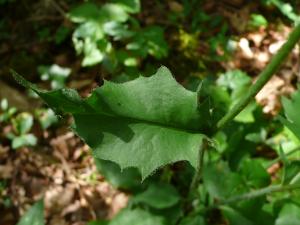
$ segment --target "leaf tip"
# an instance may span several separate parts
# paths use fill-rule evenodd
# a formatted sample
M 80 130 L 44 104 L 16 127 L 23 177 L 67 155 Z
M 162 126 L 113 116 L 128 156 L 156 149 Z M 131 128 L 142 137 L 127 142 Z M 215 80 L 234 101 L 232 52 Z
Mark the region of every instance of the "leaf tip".
M 28 81 L 22 76 L 15 71 L 16 70 L 10 69 L 10 73 L 11 73 L 13 77 L 18 83 L 26 88 L 31 89 L 35 91 L 39 90 L 34 86 L 36 85 L 34 85 Z
M 170 75 L 172 75 L 171 71 L 165 66 L 163 65 L 161 65 L 157 71 L 158 74 L 159 72 L 162 73 Z

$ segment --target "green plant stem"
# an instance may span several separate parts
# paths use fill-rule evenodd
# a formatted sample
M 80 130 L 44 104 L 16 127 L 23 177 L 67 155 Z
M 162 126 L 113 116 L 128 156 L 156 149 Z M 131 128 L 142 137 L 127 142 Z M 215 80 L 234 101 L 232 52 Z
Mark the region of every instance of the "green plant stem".
M 281 161 L 282 160 L 282 156 L 281 158 L 280 156 L 276 158 L 268 163 L 267 168 L 268 168 L 274 164 Z M 300 146 L 298 147 L 297 147 L 289 152 L 285 154 L 285 156 L 289 156 L 292 155 L 292 154 L 300 151 Z
M 265 68 L 259 75 L 257 80 L 250 88 L 246 95 L 222 118 L 218 121 L 217 126 L 217 131 L 221 129 L 245 108 L 248 104 L 263 87 L 267 82 L 275 73 L 291 51 L 300 39 L 300 23 L 294 29 L 289 36 L 287 41 L 280 49 L 277 53 L 271 60 L 270 62 Z
M 196 189 L 199 182 L 201 178 L 203 166 L 204 156 L 204 154 L 207 149 L 209 145 L 208 141 L 205 137 L 199 149 L 198 157 L 197 162 L 198 162 L 196 170 L 191 183 L 189 191 L 189 196 L 191 196 L 194 192 Z
M 273 185 L 260 189 L 256 190 L 240 195 L 234 196 L 228 199 L 222 200 L 208 207 L 199 209 L 194 211 L 189 216 L 198 215 L 199 213 L 203 213 L 208 211 L 214 209 L 230 204 L 241 201 L 253 199 L 269 194 L 276 192 L 289 191 L 300 189 L 300 184 L 290 184 L 286 185 Z
M 225 205 L 240 201 L 252 199 L 256 198 L 275 192 L 289 191 L 290 190 L 300 189 L 300 184 L 290 184 L 288 185 L 274 185 L 264 188 L 249 192 L 241 195 L 235 196 L 225 200 L 219 202 L 213 205 L 212 208 L 215 208 L 222 205 Z
M 209 146 L 209 141 L 207 138 L 203 138 L 202 144 L 200 145 L 198 153 L 197 163 L 197 167 L 195 172 L 191 183 L 189 189 L 189 191 L 187 196 L 184 200 L 185 215 L 187 215 L 192 208 L 193 208 L 191 202 L 194 200 L 196 191 L 201 178 L 202 172 L 203 167 L 204 157 L 205 152 Z M 178 220 L 180 221 L 183 217 L 182 217 Z

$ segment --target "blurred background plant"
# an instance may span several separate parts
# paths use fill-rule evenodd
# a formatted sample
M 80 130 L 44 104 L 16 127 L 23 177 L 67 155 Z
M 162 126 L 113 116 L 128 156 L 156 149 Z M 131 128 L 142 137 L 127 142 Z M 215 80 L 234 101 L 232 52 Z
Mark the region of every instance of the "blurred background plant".
M 72 35 L 72 39 L 77 55 L 83 54 L 82 67 L 91 66 L 101 63 L 106 70 L 111 73 L 116 74 L 124 73 L 129 76 L 136 77 L 139 73 L 138 68 L 141 64 L 141 60 L 143 60 L 149 55 L 159 59 L 167 57 L 168 53 L 168 46 L 164 38 L 164 32 L 162 27 L 156 26 L 141 27 L 138 20 L 130 15 L 140 13 L 141 8 L 139 0 L 133 1 L 116 1 L 100 5 L 89 2 L 80 5 L 72 9 L 67 16 L 71 21 L 78 24 Z
M 66 86 L 65 85 L 66 80 L 71 73 L 71 69 L 67 68 L 60 67 L 59 65 L 53 64 L 55 65 L 47 66 L 39 66 L 38 69 L 38 73 L 40 74 L 41 80 L 46 81 L 50 81 L 51 89 L 60 89 Z

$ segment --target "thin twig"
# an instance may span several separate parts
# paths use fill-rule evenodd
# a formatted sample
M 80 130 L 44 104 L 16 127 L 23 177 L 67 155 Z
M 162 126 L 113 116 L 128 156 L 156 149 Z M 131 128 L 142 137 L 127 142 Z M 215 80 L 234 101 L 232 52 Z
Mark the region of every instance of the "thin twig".
M 252 85 L 247 93 L 225 116 L 218 121 L 217 126 L 217 130 L 224 128 L 226 124 L 232 120 L 237 115 L 242 111 L 255 96 L 263 87 L 267 82 L 275 73 L 291 51 L 300 39 L 300 25 L 299 23 L 290 34 L 287 41 L 280 49 L 265 68 L 260 74 L 256 82 Z

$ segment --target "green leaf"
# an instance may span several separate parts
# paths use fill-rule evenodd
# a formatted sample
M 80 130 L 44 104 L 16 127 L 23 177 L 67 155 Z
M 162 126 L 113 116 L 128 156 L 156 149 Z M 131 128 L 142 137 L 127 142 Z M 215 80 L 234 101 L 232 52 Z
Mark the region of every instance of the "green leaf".
M 37 138 L 32 134 L 24 134 L 13 138 L 12 144 L 12 148 L 15 149 L 26 146 L 35 146 L 37 142 Z
M 288 128 L 300 139 L 300 120 L 299 116 L 300 100 L 300 89 L 299 89 L 294 93 L 292 94 L 291 99 L 288 99 L 284 97 L 282 98 L 282 102 L 286 118 L 281 117 L 280 118 L 281 122 Z
M 58 118 L 57 117 L 53 111 L 54 110 L 48 109 L 40 109 L 40 108 L 35 111 L 35 114 L 42 128 L 45 130 L 51 126 L 52 125 L 58 122 Z
M 227 164 L 226 163 L 221 161 L 222 162 L 216 163 L 216 162 L 208 164 L 205 168 L 203 174 L 203 176 L 204 184 L 211 196 L 218 199 L 224 199 L 232 196 L 235 195 L 243 193 L 247 190 L 247 188 L 242 178 L 239 174 L 230 171 L 230 170 Z
M 140 12 L 141 8 L 140 0 L 114 0 L 113 2 L 117 3 L 123 6 L 125 10 L 129 13 L 136 13 Z
M 111 225 L 164 225 L 165 221 L 163 217 L 158 216 L 151 214 L 148 212 L 141 209 L 137 209 L 131 210 L 127 208 L 123 210 L 108 224 Z
M 73 43 L 77 54 L 84 54 L 84 58 L 82 64 L 84 66 L 91 66 L 96 64 L 102 61 L 107 51 L 109 51 L 109 44 L 104 37 L 104 33 L 103 28 L 98 22 L 93 21 L 89 21 L 80 25 L 74 32 L 72 38 Z
M 54 39 L 55 40 L 55 44 L 59 45 L 60 44 L 64 42 L 68 37 L 71 31 L 71 29 L 62 25 L 62 26 L 59 27 L 56 31 Z
M 293 225 L 300 224 L 300 207 L 294 204 L 290 203 L 286 204 L 285 204 L 281 210 L 278 217 L 275 222 L 275 225 Z
M 160 59 L 167 56 L 168 52 L 168 46 L 165 40 L 164 39 L 164 32 L 162 28 L 157 26 L 150 26 L 136 33 L 136 34 L 133 39 L 133 41 L 128 44 L 127 44 L 126 48 L 129 50 L 135 51 L 137 54 L 145 58 L 147 54 L 149 54 L 157 58 L 158 59 Z
M 243 217 L 249 219 L 253 224 L 257 225 L 274 224 L 274 219 L 271 212 L 266 211 L 263 207 L 266 202 L 266 198 L 263 196 L 257 198 L 240 201 L 241 202 L 236 203 L 235 207 L 232 207 L 232 211 L 233 210 L 238 214 Z M 256 216 L 254 218 L 253 214 L 254 215 Z
M 62 89 L 50 91 L 47 91 L 41 90 L 33 84 L 24 79 L 24 78 L 15 72 L 16 71 L 11 70 L 12 75 L 13 74 L 14 78 L 18 83 L 27 88 L 32 90 L 44 100 L 48 105 L 51 108 L 57 113 L 69 112 L 70 113 L 77 113 L 88 112 L 88 110 L 89 106 L 85 104 L 81 98 L 75 90 L 71 89 Z
M 8 109 L 8 103 L 7 99 L 3 98 L 5 99 L 1 99 L 0 106 L 1 110 L 3 111 L 7 111 Z
M 82 62 L 82 66 L 84 67 L 96 65 L 96 64 L 101 62 L 104 58 L 105 54 L 98 49 L 96 43 L 92 42 L 87 42 L 85 43 L 85 47 L 84 54 L 85 54 L 84 58 Z
M 80 49 L 78 45 L 77 47 L 76 44 L 79 45 L 78 43 L 80 43 L 79 41 L 81 40 L 86 41 L 86 39 L 88 39 L 92 42 L 95 42 L 100 39 L 104 38 L 104 34 L 103 27 L 98 23 L 94 21 L 90 21 L 83 23 L 77 27 L 72 36 L 72 39 L 76 50 L 78 54 L 80 53 Z
M 284 168 L 284 173 L 283 182 L 284 184 L 293 183 L 291 184 L 299 183 L 300 169 L 300 161 L 291 161 L 286 164 Z
M 142 203 L 158 209 L 163 209 L 171 207 L 178 203 L 180 199 L 180 197 L 176 189 L 172 186 L 168 184 L 166 184 L 160 183 L 162 184 L 155 183 L 157 184 L 151 184 L 146 191 L 135 196 L 133 200 L 134 203 Z
M 50 66 L 40 66 L 38 67 L 38 71 L 40 75 L 42 80 L 50 80 L 51 82 L 51 88 L 54 89 L 59 89 L 64 87 L 65 86 L 65 82 L 67 78 L 71 73 L 71 69 L 69 68 L 62 67 L 56 64 L 54 64 Z
M 69 12 L 68 16 L 71 21 L 76 23 L 80 23 L 92 20 L 96 20 L 99 18 L 100 14 L 100 12 L 98 7 L 96 4 L 88 2 L 81 4 L 78 6 L 74 8 Z
M 213 130 L 216 124 L 220 119 L 220 118 L 224 116 L 228 109 L 231 101 L 230 97 L 226 90 L 219 86 L 216 86 L 214 82 L 213 82 L 207 78 L 204 78 L 198 86 L 197 90 L 198 96 L 198 109 L 201 114 L 203 119 L 207 122 L 207 127 L 211 130 Z
M 76 91 L 69 89 L 64 89 L 46 92 L 38 89 L 33 85 L 27 82 L 21 77 L 15 73 L 13 73 L 17 81 L 25 86 L 33 89 L 49 106 L 57 111 L 67 112 L 73 115 L 75 122 L 73 127 L 75 132 L 94 150 L 94 157 L 112 161 L 119 165 L 122 170 L 128 167 L 135 167 L 139 169 L 143 179 L 144 179 L 159 168 L 167 164 L 185 160 L 196 168 L 198 151 L 202 143 L 202 140 L 205 136 L 199 132 L 206 121 L 202 121 L 199 113 L 197 109 L 197 94 L 185 89 L 175 81 L 170 72 L 166 67 L 161 67 L 156 74 L 149 78 L 141 77 L 132 81 L 120 84 L 105 81 L 104 85 L 94 90 L 91 96 L 83 101 L 79 96 Z
M 251 14 L 250 26 L 255 27 L 266 27 L 268 24 L 268 22 L 264 16 L 259 14 Z
M 114 37 L 114 40 L 118 40 L 131 37 L 134 33 L 133 32 L 128 30 L 128 26 L 121 23 L 115 21 L 111 21 L 104 24 L 103 29 L 105 33 L 109 35 Z
M 138 59 L 133 57 L 128 54 L 128 52 L 120 50 L 121 51 L 117 51 L 116 54 L 117 60 L 119 61 L 126 66 L 130 67 L 137 66 L 138 64 Z M 119 79 L 120 76 L 116 77 Z
M 295 12 L 293 6 L 289 3 L 285 3 L 285 1 L 273 0 L 269 0 L 269 2 L 275 5 L 281 12 L 284 15 L 291 20 L 296 23 L 299 22 L 300 18 L 299 17 Z
M 166 221 L 165 225 L 177 225 L 178 222 L 180 218 L 182 218 L 184 215 L 183 209 L 181 204 L 179 202 L 178 204 L 169 208 L 162 209 L 154 208 L 148 208 L 148 209 L 152 214 L 163 217 Z
M 217 80 L 217 84 L 224 87 L 228 88 L 232 90 L 236 90 L 239 89 L 244 86 L 251 84 L 251 80 L 247 75 L 247 74 L 239 70 L 230 70 L 220 76 L 221 77 Z
M 120 4 L 107 3 L 101 8 L 101 12 L 103 15 L 103 16 L 107 22 L 111 21 L 124 22 L 129 18 L 129 16 L 123 6 L 119 5 Z
M 116 164 L 112 162 L 104 160 L 98 159 L 96 157 L 95 161 L 97 168 L 110 184 L 117 188 L 128 189 L 133 189 L 137 188 L 142 185 L 140 181 L 141 177 L 138 171 L 134 168 L 127 168 L 121 171 L 120 167 Z
M 26 213 L 17 224 L 18 225 L 43 225 L 45 224 L 44 219 L 44 209 L 43 200 L 40 200 L 31 207 L 27 213 L 26 211 Z
M 21 135 L 26 133 L 30 131 L 30 130 L 33 125 L 33 118 L 31 114 L 24 112 L 19 114 L 12 120 L 12 121 L 14 129 L 18 132 L 17 133 Z
M 255 206 L 255 202 L 253 202 L 253 206 L 246 208 L 243 210 L 238 209 L 233 207 L 225 206 L 221 206 L 220 208 L 224 216 L 227 220 L 228 222 L 225 224 L 236 225 L 258 225 L 256 224 L 263 225 L 274 225 L 274 220 L 272 215 L 268 213 L 263 209 L 262 210 L 260 204 Z
M 233 225 L 255 225 L 254 223 L 242 215 L 241 213 L 234 209 L 230 207 L 226 206 L 222 206 L 221 209 L 222 212 L 229 222 L 228 224 Z
M 240 122 L 247 123 L 251 123 L 255 121 L 255 119 L 253 113 L 257 106 L 257 104 L 253 101 L 252 101 L 234 118 L 235 121 Z
M 267 186 L 270 182 L 270 177 L 266 170 L 264 168 L 259 162 L 259 161 L 252 159 L 247 159 L 243 161 L 242 162 L 240 170 L 240 171 L 244 176 L 244 178 L 248 185 L 258 188 Z
M 231 93 L 231 107 L 232 107 L 244 96 L 245 90 L 246 92 L 251 84 L 251 78 L 245 73 L 239 70 L 231 70 L 221 75 L 217 82 L 218 85 L 230 91 Z M 234 120 L 240 122 L 249 123 L 254 121 L 253 111 L 255 110 L 257 105 L 253 102 L 244 108 L 242 112 L 241 112 L 236 116 Z
M 92 21 L 97 22 L 100 24 L 111 21 L 124 22 L 128 19 L 129 16 L 128 16 L 127 12 L 132 11 L 137 9 L 129 8 L 135 6 L 134 1 L 132 6 L 127 3 L 129 2 L 123 1 L 124 3 L 123 4 L 117 3 L 110 3 L 104 4 L 101 8 L 96 5 L 97 4 L 87 2 L 82 4 L 75 8 L 71 10 L 68 16 L 71 21 L 77 23 L 91 22 Z
M 197 216 L 191 217 L 186 217 L 181 221 L 179 225 L 206 225 L 206 223 L 203 217 L 198 215 Z

